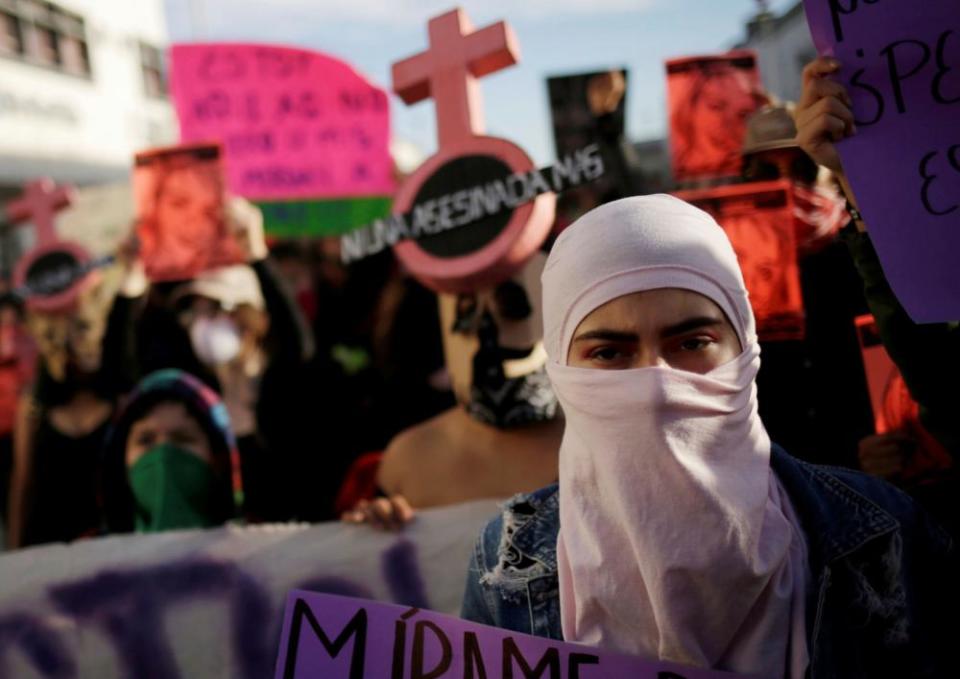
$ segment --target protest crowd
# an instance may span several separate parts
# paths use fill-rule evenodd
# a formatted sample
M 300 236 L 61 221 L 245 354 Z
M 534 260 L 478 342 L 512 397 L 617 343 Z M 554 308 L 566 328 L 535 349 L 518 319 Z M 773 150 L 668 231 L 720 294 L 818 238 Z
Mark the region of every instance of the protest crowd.
M 344 536 L 335 561 L 355 542 L 405 540 L 423 521 L 479 500 L 501 503 L 455 533 L 470 549 L 430 552 L 458 584 L 459 616 L 469 623 L 673 666 L 657 674 L 589 674 L 604 656 L 570 656 L 570 676 L 765 677 L 960 677 L 960 467 L 960 283 L 954 263 L 960 223 L 957 95 L 960 39 L 942 30 L 960 24 L 956 3 L 933 3 L 935 17 L 908 35 L 926 58 L 855 63 L 850 39 L 899 44 L 897 3 L 861 3 L 861 13 L 888 11 L 880 32 L 838 2 L 803 2 L 817 52 L 803 65 L 797 101 L 781 100 L 762 85 L 763 62 L 749 49 L 673 58 L 665 64 L 671 172 L 666 181 L 645 166 L 625 130 L 628 73 L 617 68 L 548 79 L 556 161 L 540 170 L 522 149 L 525 139 L 485 136 L 480 91 L 483 77 L 518 62 L 517 39 L 508 22 L 473 28 L 462 9 L 431 18 L 424 52 L 397 56 L 390 83 L 379 89 L 333 56 L 292 48 L 220 43 L 177 44 L 171 51 L 170 80 L 181 136 L 131 156 L 122 229 L 109 243 L 79 243 L 65 221 L 91 188 L 37 175 L 0 204 L 0 310 L 0 513 L 6 550 L 0 557 L 0 677 L 8 644 L 22 650 L 33 677 L 85 675 L 33 637 L 25 618 L 5 615 L 18 587 L 3 562 L 71 558 L 52 546 L 103 553 L 159 554 L 179 536 L 243 534 L 320 523 Z M 219 96 L 239 100 L 254 72 L 312 87 L 267 129 L 253 114 L 219 115 L 209 78 L 220 72 Z M 438 152 L 411 164 L 390 137 L 389 108 L 419 104 L 436 110 Z M 282 647 L 276 676 L 335 676 L 298 672 L 294 641 Z M 562 676 L 549 653 L 513 676 Z M 908 115 L 926 154 L 907 158 Z M 320 579 L 315 591 L 376 598 Z M 280 88 L 264 80 L 258 105 L 267 111 Z M 327 111 L 344 105 L 342 119 L 318 122 L 304 110 Z M 445 654 L 424 677 L 454 676 Z M 424 670 L 423 639 L 419 624 L 411 662 Z M 105 623 L 93 615 L 77 625 L 125 625 L 125 612 Z M 394 603 L 427 609 L 424 598 L 393 596 Z M 241 559 L 242 545 L 218 556 Z

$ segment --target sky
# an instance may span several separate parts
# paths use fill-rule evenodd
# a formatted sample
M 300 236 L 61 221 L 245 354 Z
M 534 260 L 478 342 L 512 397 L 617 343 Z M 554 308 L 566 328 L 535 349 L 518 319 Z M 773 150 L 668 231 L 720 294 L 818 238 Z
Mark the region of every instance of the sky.
M 757 0 L 461 0 L 461 4 L 477 29 L 505 18 L 512 26 L 520 43 L 521 63 L 481 79 L 487 134 L 508 138 L 524 148 L 539 165 L 552 162 L 554 153 L 545 79 L 549 76 L 620 67 L 628 68 L 627 132 L 636 141 L 666 136 L 664 60 L 671 57 L 724 51 L 743 38 L 745 22 L 757 12 Z M 453 0 L 164 0 L 171 42 L 218 41 L 244 41 L 291 45 L 317 50 L 345 60 L 379 86 L 390 90 L 390 64 L 427 48 L 426 21 L 454 7 Z M 392 96 L 393 135 L 416 144 L 427 155 L 437 149 L 433 102 L 425 101 L 409 107 Z M 795 0 L 771 0 L 768 4 L 777 14 L 790 7 Z

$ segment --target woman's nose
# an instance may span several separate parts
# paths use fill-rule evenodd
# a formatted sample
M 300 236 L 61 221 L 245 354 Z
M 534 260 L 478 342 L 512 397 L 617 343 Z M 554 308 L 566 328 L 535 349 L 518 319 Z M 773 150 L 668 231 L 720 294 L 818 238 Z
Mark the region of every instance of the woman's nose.
M 635 359 L 631 367 L 636 368 L 663 367 L 667 365 L 665 361 L 658 350 L 644 347 L 640 349 L 635 355 Z

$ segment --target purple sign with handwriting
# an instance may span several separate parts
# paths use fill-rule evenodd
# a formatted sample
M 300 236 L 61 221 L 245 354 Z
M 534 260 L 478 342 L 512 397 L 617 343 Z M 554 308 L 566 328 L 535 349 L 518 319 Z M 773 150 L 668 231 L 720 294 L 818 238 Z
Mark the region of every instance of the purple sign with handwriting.
M 803 0 L 815 46 L 821 54 L 834 56 L 843 64 L 837 80 L 846 86 L 853 100 L 858 133 L 838 145 L 844 167 L 890 283 L 903 306 L 917 323 L 960 320 L 960 276 L 956 275 L 960 250 L 960 1 L 951 0 Z
M 394 188 L 393 167 L 389 151 L 389 105 L 386 93 L 368 82 L 347 63 L 321 53 L 286 47 L 250 44 L 185 44 L 172 47 L 172 90 L 184 142 L 221 142 L 225 151 L 228 182 L 231 192 L 253 199 L 304 199 L 392 195 Z
M 497 677 L 505 679 L 734 679 L 739 675 L 684 667 L 671 663 L 644 661 L 583 646 L 521 634 L 468 622 L 454 617 L 419 609 L 352 598 L 294 590 L 288 595 L 275 677 L 281 679 L 483 679 Z

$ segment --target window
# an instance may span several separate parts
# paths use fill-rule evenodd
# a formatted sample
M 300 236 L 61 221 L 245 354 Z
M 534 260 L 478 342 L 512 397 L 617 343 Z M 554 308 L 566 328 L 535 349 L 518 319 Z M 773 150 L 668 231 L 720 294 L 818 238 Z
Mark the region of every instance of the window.
M 145 92 L 148 96 L 156 98 L 163 98 L 167 97 L 166 67 L 162 50 L 141 42 L 140 47 L 141 65 Z
M 29 55 L 37 62 L 43 65 L 50 66 L 56 66 L 60 64 L 59 40 L 56 32 L 52 29 L 38 25 L 31 26 L 32 40 L 32 45 L 30 46 Z
M 42 0 L 0 0 L 0 55 L 17 58 L 25 62 L 56 69 L 69 74 L 87 77 L 91 74 L 91 69 L 84 21 L 81 17 Z
M 11 12 L 0 10 L 0 54 L 7 55 L 22 55 L 24 50 L 23 39 L 19 17 Z

